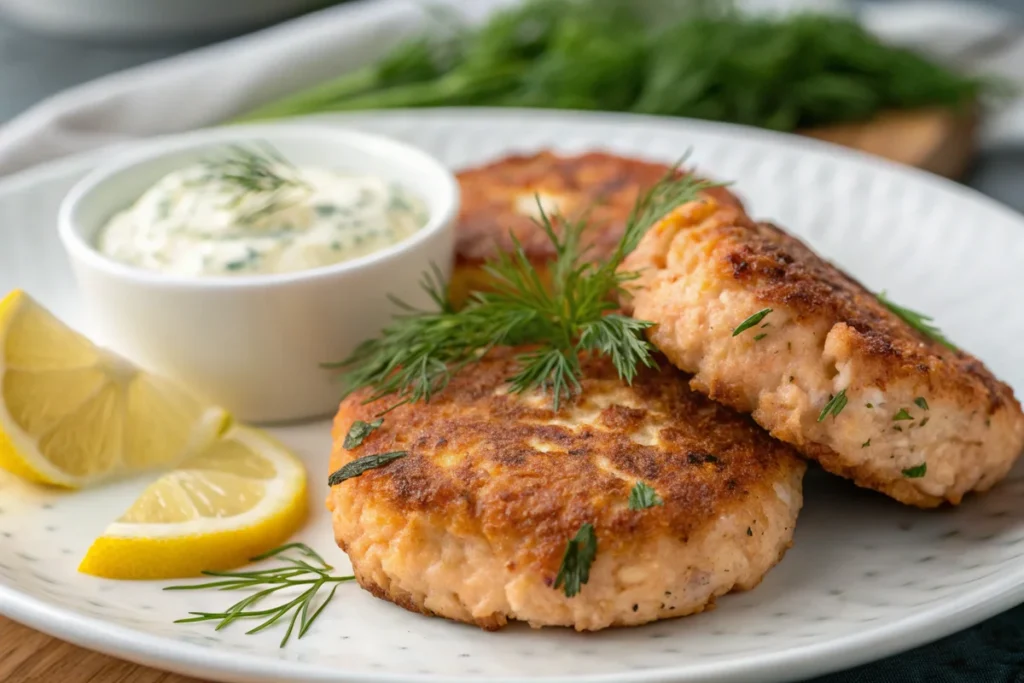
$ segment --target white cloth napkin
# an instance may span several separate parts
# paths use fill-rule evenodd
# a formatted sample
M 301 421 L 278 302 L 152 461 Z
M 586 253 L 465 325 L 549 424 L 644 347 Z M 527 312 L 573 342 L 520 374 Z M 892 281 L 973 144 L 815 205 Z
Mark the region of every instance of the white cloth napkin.
M 51 97 L 0 128 L 0 174 L 8 174 L 58 157 L 148 136 L 213 125 L 273 99 L 375 60 L 401 39 L 417 31 L 425 20 L 421 4 L 415 0 L 361 0 L 320 11 L 257 33 L 101 78 Z M 917 47 L 971 71 L 996 74 L 1017 83 L 1024 93 L 1024 28 L 1003 12 L 974 4 L 928 0 L 906 0 L 853 5 L 843 0 L 744 0 L 743 7 L 756 11 L 787 11 L 795 9 L 857 11 L 867 27 L 888 41 Z M 1024 98 L 990 116 L 982 135 L 984 144 L 1024 144 Z M 478 20 L 496 8 L 518 0 L 439 0 Z

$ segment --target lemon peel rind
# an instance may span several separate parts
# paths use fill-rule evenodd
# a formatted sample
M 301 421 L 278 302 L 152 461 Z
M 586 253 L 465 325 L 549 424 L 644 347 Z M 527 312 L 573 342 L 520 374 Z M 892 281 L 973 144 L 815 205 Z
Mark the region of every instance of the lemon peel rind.
M 235 425 L 222 437 L 226 440 L 236 440 L 272 463 L 276 472 L 263 500 L 255 507 L 240 515 L 222 520 L 209 518 L 174 524 L 139 524 L 115 522 L 94 542 L 79 566 L 79 572 L 103 578 L 127 580 L 145 580 L 187 578 L 200 575 L 202 571 L 230 569 L 247 564 L 251 558 L 283 543 L 299 529 L 308 516 L 306 471 L 299 459 L 277 440 L 262 431 Z
M 72 489 L 80 487 L 75 479 L 55 467 L 43 459 L 33 465 L 39 465 L 38 469 L 30 468 L 18 453 L 38 451 L 34 442 L 15 422 L 7 410 L 4 402 L 0 400 L 0 468 L 28 481 Z M 5 331 L 0 338 L 0 349 L 4 349 L 6 342 L 6 333 L 9 329 L 9 322 L 29 298 L 22 290 L 16 289 L 0 300 L 0 331 Z M 6 371 L 6 367 L 2 353 L 0 353 L 0 382 Z

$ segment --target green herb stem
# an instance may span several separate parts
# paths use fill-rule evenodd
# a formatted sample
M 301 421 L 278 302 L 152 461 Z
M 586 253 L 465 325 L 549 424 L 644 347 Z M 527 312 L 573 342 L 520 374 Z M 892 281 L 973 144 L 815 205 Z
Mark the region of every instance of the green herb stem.
M 675 169 L 662 181 L 638 199 L 619 244 L 610 258 L 600 263 L 587 258 L 582 239 L 586 220 L 571 222 L 558 218 L 560 232 L 541 206 L 539 224 L 555 251 L 550 286 L 543 281 L 523 248 L 513 236 L 513 252 L 501 254 L 483 267 L 492 280 L 492 291 L 474 292 L 466 306 L 457 311 L 449 300 L 440 271 L 424 276 L 423 285 L 439 311 L 419 311 L 397 301 L 404 310 L 379 337 L 360 345 L 347 359 L 330 366 L 342 370 L 346 394 L 361 388 L 372 388 L 368 402 L 394 395 L 395 404 L 428 400 L 449 383 L 452 376 L 496 346 L 528 347 L 517 356 L 519 369 L 508 379 L 510 391 L 519 393 L 536 387 L 551 394 L 555 411 L 580 388 L 580 354 L 590 353 L 608 356 L 622 380 L 630 384 L 641 366 L 654 367 L 653 348 L 643 334 L 651 323 L 616 314 L 614 298 L 637 274 L 618 270 L 627 254 L 634 249 L 648 229 L 675 207 L 698 198 L 700 191 L 711 185 L 687 176 L 678 177 Z
M 334 569 L 319 555 L 303 543 L 291 543 L 272 550 L 252 559 L 252 563 L 277 557 L 285 566 L 262 570 L 238 571 L 207 571 L 202 574 L 219 579 L 211 582 L 171 586 L 164 589 L 171 591 L 191 591 L 206 590 L 229 591 L 256 590 L 221 612 L 194 611 L 188 617 L 174 621 L 179 624 L 215 622 L 215 630 L 221 630 L 240 620 L 257 619 L 263 620 L 246 634 L 253 634 L 265 630 L 291 616 L 280 644 L 284 648 L 298 625 L 297 638 L 303 637 L 333 598 L 338 585 L 356 580 L 354 576 L 336 576 L 329 573 Z M 257 609 L 267 599 L 286 589 L 301 589 L 299 593 L 272 607 Z M 321 591 L 329 585 L 332 589 L 314 610 L 309 612 Z
M 851 18 L 801 13 L 782 17 L 751 16 L 722 10 L 724 2 L 615 0 L 531 0 L 493 15 L 480 27 L 467 28 L 449 15 L 440 17 L 426 34 L 403 42 L 375 65 L 268 104 L 245 116 L 244 120 L 372 108 L 460 105 L 547 107 L 635 112 L 726 121 L 788 131 L 845 121 L 866 120 L 885 110 L 930 107 L 963 108 L 973 106 L 983 92 L 993 90 L 992 84 L 961 75 L 914 52 L 882 43 Z

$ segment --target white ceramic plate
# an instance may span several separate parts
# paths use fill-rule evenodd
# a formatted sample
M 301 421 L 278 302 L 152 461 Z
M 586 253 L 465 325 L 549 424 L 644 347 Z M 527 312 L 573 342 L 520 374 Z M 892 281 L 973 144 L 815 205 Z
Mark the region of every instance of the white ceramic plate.
M 208 626 L 171 624 L 188 611 L 227 607 L 230 596 L 204 593 L 164 593 L 160 583 L 117 583 L 78 575 L 74 569 L 94 536 L 125 509 L 144 481 L 78 494 L 54 493 L 0 477 L 0 612 L 59 637 L 124 658 L 197 676 L 232 681 L 537 681 L 569 683 L 683 681 L 790 681 L 868 661 L 941 637 L 1015 605 L 1024 598 L 1024 473 L 1019 469 L 993 492 L 953 510 L 926 512 L 909 509 L 819 473 L 810 475 L 794 548 L 756 591 L 722 598 L 716 611 L 690 618 L 591 634 L 512 627 L 497 634 L 409 613 L 347 585 L 305 639 L 278 650 L 279 631 L 248 637 L 236 626 L 217 633 Z M 886 289 L 897 302 L 932 314 L 950 338 L 974 352 L 1021 392 L 1024 388 L 1024 219 L 973 192 L 933 177 L 811 141 L 724 125 L 611 115 L 441 110 L 338 117 L 339 123 L 386 134 L 420 145 L 457 169 L 509 153 L 551 148 L 570 153 L 596 148 L 672 162 L 692 148 L 692 159 L 703 172 L 733 181 L 755 215 L 780 222 L 875 290 Z M 86 157 L 51 165 L 0 184 L 0 292 L 21 286 L 72 323 L 89 329 L 56 235 L 55 215 L 60 197 L 98 158 Z M 319 423 L 274 430 L 309 463 L 314 517 L 300 537 L 347 570 L 346 558 L 334 548 L 323 501 L 326 492 L 328 424 Z

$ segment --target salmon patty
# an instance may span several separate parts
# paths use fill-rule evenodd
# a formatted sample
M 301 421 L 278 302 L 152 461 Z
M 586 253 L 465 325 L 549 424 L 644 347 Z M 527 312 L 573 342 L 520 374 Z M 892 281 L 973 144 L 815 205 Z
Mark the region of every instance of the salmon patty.
M 1013 392 L 972 355 L 953 349 L 908 324 L 867 289 L 777 227 L 753 221 L 733 207 L 706 201 L 686 204 L 653 228 L 621 267 L 641 273 L 623 306 L 636 318 L 654 322 L 648 337 L 677 367 L 695 374 L 690 385 L 713 399 L 749 414 L 775 437 L 791 444 L 828 470 L 908 504 L 929 508 L 945 501 L 956 504 L 970 491 L 985 491 L 1006 475 L 1024 447 L 1024 416 Z
M 551 219 L 556 212 L 571 221 L 587 215 L 588 225 L 583 241 L 590 247 L 589 256 L 596 260 L 606 259 L 619 243 L 636 199 L 672 171 L 670 166 L 596 152 L 564 157 L 545 151 L 533 155 L 508 157 L 486 165 L 458 173 L 463 201 L 456 226 L 456 264 L 450 287 L 453 300 L 462 302 L 469 291 L 486 288 L 488 279 L 481 267 L 484 262 L 514 248 L 512 234 L 522 245 L 527 255 L 539 270 L 554 257 L 553 245 L 537 224 L 541 216 L 537 200 Z M 721 203 L 741 207 L 740 201 L 724 188 L 710 188 L 705 192 Z
M 582 358 L 582 391 L 554 414 L 550 394 L 509 394 L 506 381 L 516 368 L 512 350 L 497 350 L 460 374 L 427 404 L 404 405 L 386 414 L 383 425 L 350 451 L 342 444 L 355 420 L 370 421 L 388 405 L 388 399 L 364 405 L 366 391 L 346 398 L 335 420 L 331 471 L 367 455 L 404 450 L 408 455 L 332 487 L 328 501 L 338 545 L 349 554 L 358 582 L 371 593 L 410 610 L 496 629 L 512 619 L 536 626 L 569 626 L 584 631 L 699 613 L 726 592 L 754 588 L 790 545 L 802 497 L 803 462 L 789 447 L 770 438 L 750 420 L 688 389 L 685 376 L 669 366 L 660 371 L 644 369 L 630 387 L 621 381 L 606 358 Z M 587 524 L 592 525 L 598 547 L 587 581 L 573 598 L 556 581 L 567 544 Z M 642 509 L 630 509 L 630 495 L 639 482 L 651 487 L 661 503 Z

